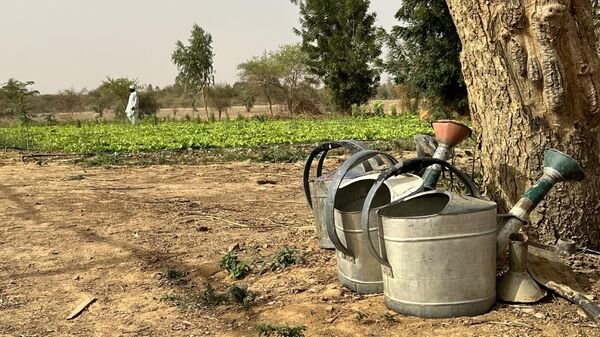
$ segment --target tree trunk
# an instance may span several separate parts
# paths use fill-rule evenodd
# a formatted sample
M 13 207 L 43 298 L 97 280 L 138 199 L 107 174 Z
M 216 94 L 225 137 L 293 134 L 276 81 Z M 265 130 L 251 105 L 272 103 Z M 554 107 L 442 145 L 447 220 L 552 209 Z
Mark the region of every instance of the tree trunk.
M 572 237 L 581 244 L 590 244 L 596 248 L 600 246 L 600 150 L 599 123 L 600 66 L 595 47 L 595 39 L 589 0 L 546 0 L 474 1 L 446 0 L 463 44 L 461 59 L 465 81 L 468 87 L 471 112 L 475 129 L 479 133 L 485 190 L 488 196 L 498 202 L 501 211 L 509 209 L 542 173 L 543 150 L 551 146 L 577 159 L 587 175 L 584 181 L 558 184 L 546 197 L 531 217 L 531 223 L 524 227 L 531 237 L 543 241 Z
M 210 120 L 209 113 L 207 105 L 206 91 L 205 89 L 207 88 L 203 88 L 202 91 L 202 95 L 204 107 L 207 119 L 208 122 L 209 118 Z
M 272 101 L 270 97 L 270 96 L 267 95 L 268 102 L 269 104 L 269 108 L 271 116 L 272 117 L 274 117 L 274 115 L 272 107 Z

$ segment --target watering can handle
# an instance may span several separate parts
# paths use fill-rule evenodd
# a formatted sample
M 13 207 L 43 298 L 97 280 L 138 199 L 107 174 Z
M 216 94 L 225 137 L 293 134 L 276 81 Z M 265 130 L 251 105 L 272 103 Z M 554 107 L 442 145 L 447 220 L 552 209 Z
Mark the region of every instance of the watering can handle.
M 336 196 L 345 175 L 355 166 L 377 155 L 384 157 L 394 166 L 398 163 L 396 159 L 387 153 L 373 150 L 365 150 L 357 152 L 353 155 L 341 165 L 336 172 L 327 193 L 327 198 L 325 212 L 325 221 L 329 238 L 337 250 L 349 257 L 353 257 L 353 253 L 349 251 L 349 249 L 342 244 L 337 234 L 335 226 L 335 218 L 334 213 Z
M 318 155 L 322 153 L 318 163 L 316 176 L 318 177 L 322 175 L 322 170 L 325 158 L 328 152 L 333 149 L 343 147 L 350 149 L 354 152 L 368 149 L 368 147 L 362 142 L 351 140 L 344 140 L 340 141 L 335 141 L 322 143 L 314 149 L 307 160 L 304 168 L 303 181 L 304 192 L 309 206 L 312 210 L 311 192 L 309 186 L 309 177 L 311 168 L 314 160 Z
M 387 179 L 401 174 L 420 171 L 423 168 L 435 164 L 439 164 L 445 167 L 457 175 L 467 187 L 472 197 L 481 198 L 481 195 L 477 187 L 470 177 L 447 162 L 439 159 L 431 158 L 414 158 L 399 163 L 392 168 L 381 173 L 367 195 L 362 211 L 361 221 L 363 234 L 366 240 L 368 248 L 373 257 L 377 259 L 379 263 L 387 267 L 391 270 L 390 262 L 376 250 L 372 243 L 369 228 L 370 212 L 372 201 L 380 188 L 384 184 Z M 378 221 L 378 232 L 382 233 L 381 221 Z

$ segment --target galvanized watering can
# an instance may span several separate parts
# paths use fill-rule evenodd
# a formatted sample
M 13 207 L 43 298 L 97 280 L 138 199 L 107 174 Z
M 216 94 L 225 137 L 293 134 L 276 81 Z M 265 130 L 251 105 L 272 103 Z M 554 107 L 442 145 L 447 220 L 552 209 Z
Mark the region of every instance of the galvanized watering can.
M 489 311 L 496 301 L 495 285 L 496 267 L 496 203 L 482 200 L 478 189 L 469 177 L 444 161 L 433 158 L 418 158 L 405 161 L 380 175 L 365 199 L 362 214 L 363 241 L 367 243 L 371 255 L 382 265 L 385 305 L 391 309 L 400 313 L 422 317 L 435 318 L 478 315 Z M 389 179 L 419 170 L 432 164 L 436 164 L 447 168 L 459 177 L 470 191 L 471 196 L 463 196 L 456 193 L 437 190 L 420 192 L 391 203 L 378 209 L 376 218 L 369 210 L 377 201 L 380 190 Z M 378 235 L 374 241 L 371 229 L 373 223 L 378 224 Z
M 338 148 L 345 148 L 355 153 L 355 152 L 369 149 L 367 145 L 360 141 L 348 140 L 342 140 L 322 143 L 314 149 L 308 158 L 304 167 L 303 182 L 303 186 L 306 199 L 309 206 L 312 210 L 315 221 L 316 232 L 320 249 L 333 249 L 335 248 L 328 236 L 325 221 L 325 203 L 327 196 L 327 192 L 332 179 L 332 174 L 323 174 L 323 167 L 327 154 L 332 150 Z M 380 170 L 385 167 L 383 159 L 379 156 L 375 156 L 368 161 L 363 162 L 361 165 L 354 167 L 352 171 L 347 174 L 346 179 L 352 179 L 363 175 L 375 170 Z M 311 179 L 310 174 L 314 161 L 319 156 L 315 178 Z M 398 162 L 394 158 L 392 165 Z
M 389 155 L 378 151 L 366 150 L 355 154 L 338 169 L 330 185 L 327 197 L 325 219 L 328 234 L 337 252 L 338 275 L 341 284 L 356 292 L 365 294 L 378 293 L 384 290 L 381 269 L 378 262 L 369 252 L 367 247 L 371 244 L 365 244 L 360 221 L 362 208 L 367 193 L 380 173 L 371 174 L 352 179 L 345 179 L 347 172 L 357 165 L 377 155 L 388 158 L 390 162 L 396 161 Z M 374 208 L 370 209 L 373 213 L 377 208 L 396 200 L 417 190 L 422 186 L 422 180 L 416 175 L 403 175 L 388 180 L 384 186 L 375 197 Z M 377 222 L 371 222 L 368 227 L 367 231 L 377 231 Z

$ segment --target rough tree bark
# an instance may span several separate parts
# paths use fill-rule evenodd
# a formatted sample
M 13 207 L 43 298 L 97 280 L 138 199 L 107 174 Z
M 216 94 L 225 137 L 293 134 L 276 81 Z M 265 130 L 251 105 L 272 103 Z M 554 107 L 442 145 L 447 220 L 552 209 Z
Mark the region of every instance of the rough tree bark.
M 524 227 L 533 238 L 544 241 L 562 238 L 573 238 L 580 243 L 600 247 L 600 140 L 598 127 L 600 123 L 600 63 L 596 53 L 594 29 L 591 16 L 590 0 L 447 0 L 452 15 L 463 45 L 461 60 L 464 76 L 468 87 L 471 112 L 476 131 L 480 133 L 480 144 L 486 194 L 498 202 L 501 209 L 508 210 L 542 173 L 543 149 L 553 147 L 570 155 L 580 162 L 586 174 L 586 180 L 582 182 L 570 182 L 557 185 L 532 215 L 530 224 Z

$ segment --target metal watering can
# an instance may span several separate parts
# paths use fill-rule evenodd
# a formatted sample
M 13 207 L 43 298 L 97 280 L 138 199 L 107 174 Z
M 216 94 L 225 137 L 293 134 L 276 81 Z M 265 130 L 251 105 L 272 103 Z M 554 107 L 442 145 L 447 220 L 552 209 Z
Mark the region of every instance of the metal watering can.
M 496 204 L 482 199 L 477 187 L 468 176 L 443 160 L 432 158 L 416 158 L 399 163 L 393 168 L 382 173 L 370 190 L 364 202 L 362 214 L 363 241 L 368 243 L 370 254 L 382 265 L 385 305 L 393 310 L 405 314 L 422 317 L 435 318 L 478 315 L 489 311 L 496 301 L 495 283 L 496 273 L 496 252 L 495 245 L 497 224 L 496 217 Z M 456 193 L 437 190 L 417 193 L 379 208 L 376 215 L 369 211 L 381 188 L 389 179 L 419 170 L 433 164 L 447 168 L 459 177 L 470 191 L 471 196 L 463 196 Z M 374 242 L 370 229 L 373 222 L 378 224 L 378 242 Z
M 325 249 L 333 249 L 335 248 L 328 236 L 325 221 L 325 201 L 327 197 L 327 192 L 332 179 L 332 174 L 323 174 L 323 166 L 327 155 L 331 150 L 343 147 L 355 153 L 355 152 L 369 149 L 367 145 L 360 141 L 348 140 L 327 142 L 320 144 L 312 151 L 305 164 L 303 178 L 303 186 L 306 199 L 309 206 L 312 209 L 314 218 L 319 247 Z M 355 178 L 366 174 L 371 171 L 384 168 L 384 162 L 381 157 L 376 156 L 367 161 L 363 162 L 360 166 L 355 167 L 347 176 L 348 179 Z M 317 166 L 315 178 L 311 179 L 310 174 L 314 161 L 320 155 Z M 394 159 L 393 164 L 398 163 Z
M 369 253 L 366 247 L 371 246 L 364 241 L 360 220 L 360 214 L 365 196 L 379 174 L 374 174 L 357 179 L 349 180 L 346 184 L 341 181 L 346 178 L 347 172 L 352 170 L 355 166 L 377 155 L 388 159 L 393 164 L 398 163 L 386 153 L 363 151 L 356 154 L 342 165 L 328 188 L 325 221 L 329 238 L 337 251 L 339 280 L 341 284 L 358 293 L 380 293 L 383 289 L 383 278 L 379 264 Z M 423 187 L 423 180 L 414 175 L 406 175 L 392 179 L 386 183 L 387 190 L 378 195 L 376 207 L 380 207 L 388 203 L 415 192 L 422 188 L 435 187 L 441 173 L 441 167 L 431 169 L 424 174 L 428 177 L 428 184 Z M 453 147 L 467 138 L 471 134 L 471 130 L 466 126 L 455 121 L 443 120 L 432 123 L 439 146 L 433 157 L 443 160 L 450 158 Z M 369 230 L 377 230 L 377 224 L 373 222 Z
M 325 221 L 329 237 L 337 252 L 337 261 L 339 281 L 344 286 L 356 292 L 365 294 L 380 293 L 383 289 L 381 269 L 377 261 L 370 255 L 363 237 L 360 218 L 365 196 L 380 173 L 375 173 L 351 179 L 346 179 L 346 174 L 354 167 L 378 154 L 392 162 L 396 160 L 388 154 L 379 151 L 365 150 L 355 154 L 350 158 L 337 170 L 329 188 L 326 203 Z M 389 180 L 375 198 L 375 208 L 380 207 L 401 197 L 418 190 L 422 185 L 422 180 L 416 175 L 404 175 Z M 372 231 L 377 230 L 377 224 L 373 221 L 367 230 Z

